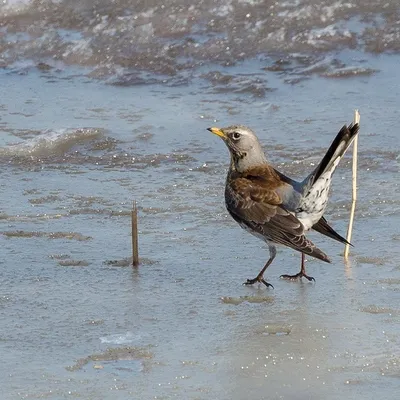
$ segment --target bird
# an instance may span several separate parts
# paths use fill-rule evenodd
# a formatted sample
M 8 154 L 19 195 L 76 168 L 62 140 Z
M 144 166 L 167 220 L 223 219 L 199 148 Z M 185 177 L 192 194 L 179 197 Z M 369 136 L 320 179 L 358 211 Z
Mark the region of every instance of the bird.
M 225 192 L 225 204 L 228 212 L 240 226 L 267 244 L 269 249 L 269 258 L 255 279 L 247 279 L 244 285 L 252 285 L 258 282 L 273 288 L 264 278 L 264 273 L 276 256 L 276 245 L 284 245 L 301 253 L 301 265 L 300 272 L 294 275 L 282 274 L 281 278 L 289 280 L 299 280 L 304 277 L 309 281 L 316 281 L 313 277 L 307 275 L 305 267 L 305 254 L 330 264 L 330 258 L 304 235 L 311 229 L 342 243 L 351 244 L 332 228 L 323 215 L 327 206 L 332 177 L 339 162 L 359 132 L 359 123 L 342 127 L 319 164 L 303 181 L 297 181 L 283 174 L 270 164 L 256 135 L 251 129 L 243 125 L 234 125 L 224 128 L 211 127 L 206 129 L 221 138 L 229 149 L 230 155 L 230 163 L 226 179 Z

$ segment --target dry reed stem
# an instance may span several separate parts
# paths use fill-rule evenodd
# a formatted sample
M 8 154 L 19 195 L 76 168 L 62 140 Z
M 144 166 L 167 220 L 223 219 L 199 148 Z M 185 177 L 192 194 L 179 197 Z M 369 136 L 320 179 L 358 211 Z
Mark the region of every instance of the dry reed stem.
M 139 264 L 138 241 L 138 223 L 137 208 L 136 201 L 133 201 L 133 204 L 131 214 L 132 237 L 132 265 L 136 268 Z
M 353 225 L 357 195 L 357 166 L 358 144 L 358 133 L 355 138 L 353 143 L 352 174 L 352 202 L 351 206 L 350 217 L 346 240 L 351 243 Z M 357 108 L 354 113 L 354 123 L 360 124 L 360 115 Z M 349 255 L 350 246 L 346 243 L 344 254 L 345 259 L 347 259 Z

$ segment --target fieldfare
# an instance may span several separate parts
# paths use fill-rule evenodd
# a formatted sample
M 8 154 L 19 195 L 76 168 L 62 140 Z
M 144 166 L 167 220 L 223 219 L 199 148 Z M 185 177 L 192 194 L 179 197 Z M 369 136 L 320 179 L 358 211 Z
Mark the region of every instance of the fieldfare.
M 286 176 L 272 167 L 268 162 L 261 146 L 256 136 L 252 130 L 242 125 L 231 126 L 226 128 L 208 128 L 212 133 L 222 138 L 230 151 L 231 159 L 226 181 L 225 196 L 226 207 L 229 213 L 240 226 L 268 244 L 270 256 L 265 265 L 254 279 L 248 279 L 245 284 L 250 285 L 260 281 L 268 287 L 273 286 L 263 279 L 263 275 L 276 256 L 276 245 L 284 245 L 302 253 L 301 270 L 297 275 L 282 275 L 281 278 L 294 280 L 303 277 L 311 281 L 315 281 L 313 277 L 307 275 L 305 269 L 305 254 L 312 256 L 326 262 L 330 262 L 329 257 L 304 236 L 306 231 L 313 229 L 324 235 L 343 243 L 348 242 L 331 227 L 323 216 L 328 200 L 332 176 L 340 160 L 358 133 L 359 124 L 352 124 L 343 126 L 320 163 L 311 174 L 306 177 L 302 182 L 298 182 Z

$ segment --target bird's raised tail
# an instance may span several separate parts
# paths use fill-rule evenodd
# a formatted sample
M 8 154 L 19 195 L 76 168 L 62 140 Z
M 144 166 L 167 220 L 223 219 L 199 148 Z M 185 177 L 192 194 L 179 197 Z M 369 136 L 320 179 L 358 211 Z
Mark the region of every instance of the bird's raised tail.
M 339 132 L 329 148 L 327 152 L 320 163 L 314 171 L 306 178 L 305 182 L 307 187 L 312 187 L 315 182 L 324 174 L 329 171 L 329 176 L 331 176 L 336 168 L 340 160 L 346 151 L 353 141 L 359 130 L 359 124 L 350 124 L 348 127 L 344 125 Z

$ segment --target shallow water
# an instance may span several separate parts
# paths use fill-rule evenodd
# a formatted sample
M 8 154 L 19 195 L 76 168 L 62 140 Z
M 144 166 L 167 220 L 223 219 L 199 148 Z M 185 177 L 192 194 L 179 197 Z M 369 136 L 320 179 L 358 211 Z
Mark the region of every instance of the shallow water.
M 135 20 L 126 4 L 80 2 L 80 13 L 71 8 L 74 2 L 57 2 L 57 15 L 46 0 L 40 3 L 42 24 L 26 0 L 2 5 L 2 55 L 0 115 L 1 252 L 0 338 L 2 399 L 72 398 L 91 399 L 290 399 L 397 398 L 400 381 L 400 238 L 399 139 L 397 129 L 400 103 L 395 2 L 387 2 L 383 12 L 376 2 L 284 2 L 278 6 L 268 2 L 224 2 L 214 10 L 207 1 L 195 6 L 166 3 L 172 17 L 162 25 L 162 8 L 138 2 Z M 223 193 L 229 154 L 221 141 L 206 131 L 206 127 L 242 123 L 256 130 L 271 162 L 290 176 L 301 179 L 314 167 L 341 126 L 352 121 L 354 107 L 361 110 L 358 199 L 350 261 L 344 263 L 342 246 L 315 233 L 309 236 L 332 258 L 330 265 L 309 258 L 308 270 L 317 283 L 279 281 L 280 274 L 298 272 L 300 255 L 283 247 L 266 275 L 276 289 L 241 286 L 246 279 L 254 277 L 269 256 L 265 245 L 239 228 L 224 209 Z M 337 170 L 326 217 L 342 235 L 347 229 L 351 191 L 351 151 Z M 130 211 L 133 199 L 139 204 L 141 266 L 130 268 Z M 241 23 L 255 13 L 271 23 L 252 27 Z M 124 61 L 132 48 L 126 39 L 138 30 L 136 56 Z M 248 34 L 247 54 L 238 57 L 243 45 L 234 38 Z M 226 34 L 210 18 L 210 12 L 226 22 Z M 273 5 L 281 9 L 271 21 L 266 10 Z M 145 56 L 150 49 L 158 63 L 157 69 Z M 279 41 L 279 34 L 292 36 L 293 42 Z M 221 46 L 233 46 L 234 52 L 221 52 Z M 102 57 L 86 57 L 98 48 Z M 181 16 L 189 12 L 184 30 Z

